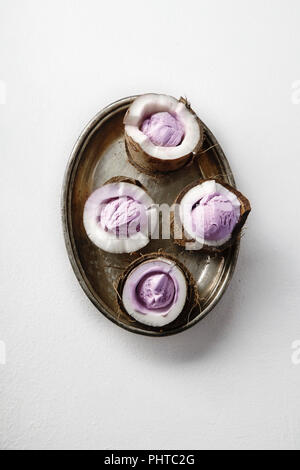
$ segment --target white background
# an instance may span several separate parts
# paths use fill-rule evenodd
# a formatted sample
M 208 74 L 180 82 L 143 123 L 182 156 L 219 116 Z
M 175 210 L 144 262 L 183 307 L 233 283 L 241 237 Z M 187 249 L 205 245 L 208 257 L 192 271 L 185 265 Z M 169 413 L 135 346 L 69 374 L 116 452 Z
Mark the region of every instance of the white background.
M 0 448 L 5 449 L 128 449 L 151 448 L 300 449 L 300 366 L 292 363 L 292 342 L 300 339 L 299 186 L 300 154 L 300 105 L 295 104 L 300 94 L 292 96 L 292 84 L 300 78 L 300 0 L 220 0 L 82 1 L 0 0 L 0 80 L 6 84 L 6 104 L 0 105 L 0 196 L 1 200 L 0 259 L 0 340 L 6 343 L 6 365 L 0 365 Z M 79 288 L 68 261 L 63 240 L 60 216 L 60 193 L 64 172 L 72 146 L 83 127 L 102 107 L 121 97 L 150 91 L 187 96 L 201 117 L 216 135 L 228 156 L 239 187 L 251 200 L 253 207 L 234 278 L 222 301 L 204 321 L 181 335 L 157 340 L 133 335 L 117 327 L 98 313 Z

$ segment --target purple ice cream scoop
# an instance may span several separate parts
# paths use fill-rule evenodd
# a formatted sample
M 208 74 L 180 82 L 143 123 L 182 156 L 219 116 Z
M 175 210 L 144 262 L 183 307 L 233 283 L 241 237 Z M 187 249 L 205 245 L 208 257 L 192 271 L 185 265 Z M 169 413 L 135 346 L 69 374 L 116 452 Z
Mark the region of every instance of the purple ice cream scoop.
M 152 115 L 148 118 L 144 120 L 141 127 L 141 131 L 148 136 L 152 143 L 157 146 L 168 147 L 175 147 L 181 144 L 184 137 L 184 128 L 182 124 L 179 119 L 168 112 L 160 112 Z
M 192 211 L 192 215 L 193 229 L 197 236 L 210 241 L 219 241 L 224 239 L 231 235 L 240 217 L 240 207 L 234 207 L 231 201 L 226 196 L 216 192 L 206 195 L 195 204 Z
M 101 207 L 100 212 L 99 220 L 104 230 L 118 235 L 127 237 L 129 235 L 140 231 L 140 220 L 145 218 L 145 209 L 139 201 L 127 196 L 121 196 L 123 197 L 112 198 L 104 202 Z
M 148 309 L 152 309 L 153 310 L 166 308 L 170 306 L 173 302 L 175 294 L 175 287 L 174 282 L 170 276 L 166 273 L 160 272 L 154 272 L 145 276 L 139 283 L 136 289 L 136 297 L 138 302 L 143 305 Z

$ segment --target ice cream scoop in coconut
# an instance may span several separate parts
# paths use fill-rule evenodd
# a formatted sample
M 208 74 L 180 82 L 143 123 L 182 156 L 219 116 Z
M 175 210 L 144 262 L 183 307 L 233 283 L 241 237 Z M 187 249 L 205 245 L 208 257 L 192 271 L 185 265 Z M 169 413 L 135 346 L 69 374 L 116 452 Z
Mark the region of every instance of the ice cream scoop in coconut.
M 147 245 L 156 228 L 158 221 L 158 213 L 153 201 L 139 182 L 135 180 L 124 177 L 117 177 L 109 181 L 102 187 L 93 192 L 85 204 L 83 219 L 85 229 L 89 238 L 96 246 L 105 251 L 111 253 L 130 253 L 138 251 Z
M 190 274 L 183 265 L 174 258 L 164 254 L 158 253 L 154 253 L 140 258 L 130 265 L 124 274 L 120 278 L 117 290 L 119 307 L 122 312 L 129 315 L 139 322 L 154 327 L 163 327 L 173 322 L 181 315 L 190 313 L 191 309 L 197 304 L 198 298 L 197 290 L 195 282 Z
M 175 243 L 182 246 L 189 250 L 195 250 L 204 249 L 208 251 L 221 251 L 232 245 L 240 234 L 242 229 L 251 210 L 250 201 L 232 186 L 215 179 L 208 180 L 198 180 L 187 187 L 180 193 L 175 202 L 175 211 L 172 218 L 172 231 Z
M 177 170 L 189 162 L 198 153 L 202 146 L 204 138 L 204 133 L 202 124 L 185 99 L 178 100 L 171 96 L 159 94 L 145 94 L 136 98 L 128 110 L 124 119 L 126 146 L 130 162 L 136 166 L 142 171 L 150 173 L 155 173 L 160 172 L 164 173 Z

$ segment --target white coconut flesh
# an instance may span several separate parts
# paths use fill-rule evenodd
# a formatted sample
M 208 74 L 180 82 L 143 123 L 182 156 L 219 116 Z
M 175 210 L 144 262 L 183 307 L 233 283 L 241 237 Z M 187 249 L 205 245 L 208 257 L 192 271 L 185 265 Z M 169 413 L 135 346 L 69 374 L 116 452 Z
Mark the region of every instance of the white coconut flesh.
M 89 238 L 96 246 L 105 251 L 111 253 L 131 253 L 139 250 L 146 246 L 155 230 L 158 222 L 158 213 L 153 201 L 147 193 L 140 186 L 126 182 L 116 182 L 107 184 L 93 192 L 85 204 L 83 219 L 85 229 Z
M 124 283 L 122 295 L 123 306 L 129 315 L 139 322 L 154 327 L 162 327 L 173 322 L 182 312 L 186 303 L 187 297 L 187 282 L 186 277 L 181 269 L 177 266 L 175 262 L 163 257 L 143 262 L 133 269 L 128 275 Z
M 133 141 L 139 145 L 144 152 L 153 157 L 163 160 L 174 160 L 192 153 L 198 145 L 201 138 L 201 130 L 195 114 L 188 109 L 185 104 L 168 95 L 150 94 L 146 94 L 139 97 L 134 101 L 125 117 L 124 121 L 126 134 L 133 139 Z M 145 119 L 159 112 L 167 112 L 176 117 L 181 123 L 184 129 L 184 135 L 183 139 L 179 145 L 175 147 L 169 147 L 157 146 L 152 143 L 149 137 L 142 132 L 140 128 Z
M 218 247 L 223 245 L 228 242 L 231 238 L 233 230 L 240 217 L 241 207 L 240 201 L 235 194 L 220 184 L 213 180 L 209 180 L 190 189 L 183 197 L 180 203 L 179 213 L 182 225 L 188 238 L 196 241 L 201 245 L 205 245 L 213 247 Z M 225 231 L 231 231 L 225 237 L 215 240 L 199 236 L 195 229 L 195 224 L 192 215 L 195 206 L 205 197 L 216 193 L 224 196 L 224 200 L 228 201 L 228 204 L 234 215 L 229 220 L 228 212 L 220 215 L 215 213 L 218 211 L 213 207 L 208 209 L 207 217 L 214 218 L 221 224 L 224 224 Z M 215 230 L 220 232 L 220 227 L 216 222 Z M 207 224 L 212 224 L 209 220 Z M 226 223 L 228 226 L 225 227 Z

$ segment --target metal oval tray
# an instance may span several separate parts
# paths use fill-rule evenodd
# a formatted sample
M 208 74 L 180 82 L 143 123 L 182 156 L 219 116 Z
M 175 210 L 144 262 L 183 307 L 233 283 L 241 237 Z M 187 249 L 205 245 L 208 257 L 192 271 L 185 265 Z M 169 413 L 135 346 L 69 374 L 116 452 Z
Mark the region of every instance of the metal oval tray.
M 87 237 L 83 225 L 83 210 L 86 200 L 92 192 L 112 177 L 121 175 L 138 179 L 148 190 L 155 203 L 159 204 L 166 203 L 171 205 L 180 191 L 187 185 L 198 178 L 217 177 L 234 186 L 235 184 L 229 164 L 217 140 L 205 125 L 205 135 L 204 150 L 199 160 L 181 170 L 158 178 L 139 173 L 128 161 L 124 141 L 123 117 L 135 97 L 128 97 L 120 100 L 103 109 L 87 126 L 75 145 L 68 164 L 64 181 L 62 199 L 62 216 L 64 233 L 67 251 L 74 271 L 83 290 L 99 311 L 116 324 L 132 332 L 152 336 L 164 336 L 178 333 L 194 325 L 208 314 L 217 303 L 226 289 L 234 270 L 239 250 L 239 242 L 221 254 L 211 256 L 202 252 L 191 252 L 183 251 L 170 240 L 152 240 L 142 253 L 156 252 L 160 249 L 178 258 L 192 273 L 198 285 L 201 302 L 188 316 L 179 317 L 177 321 L 159 330 L 136 322 L 129 316 L 121 315 L 117 312 L 115 284 L 122 272 L 138 255 L 114 255 L 103 252 L 92 244 Z

